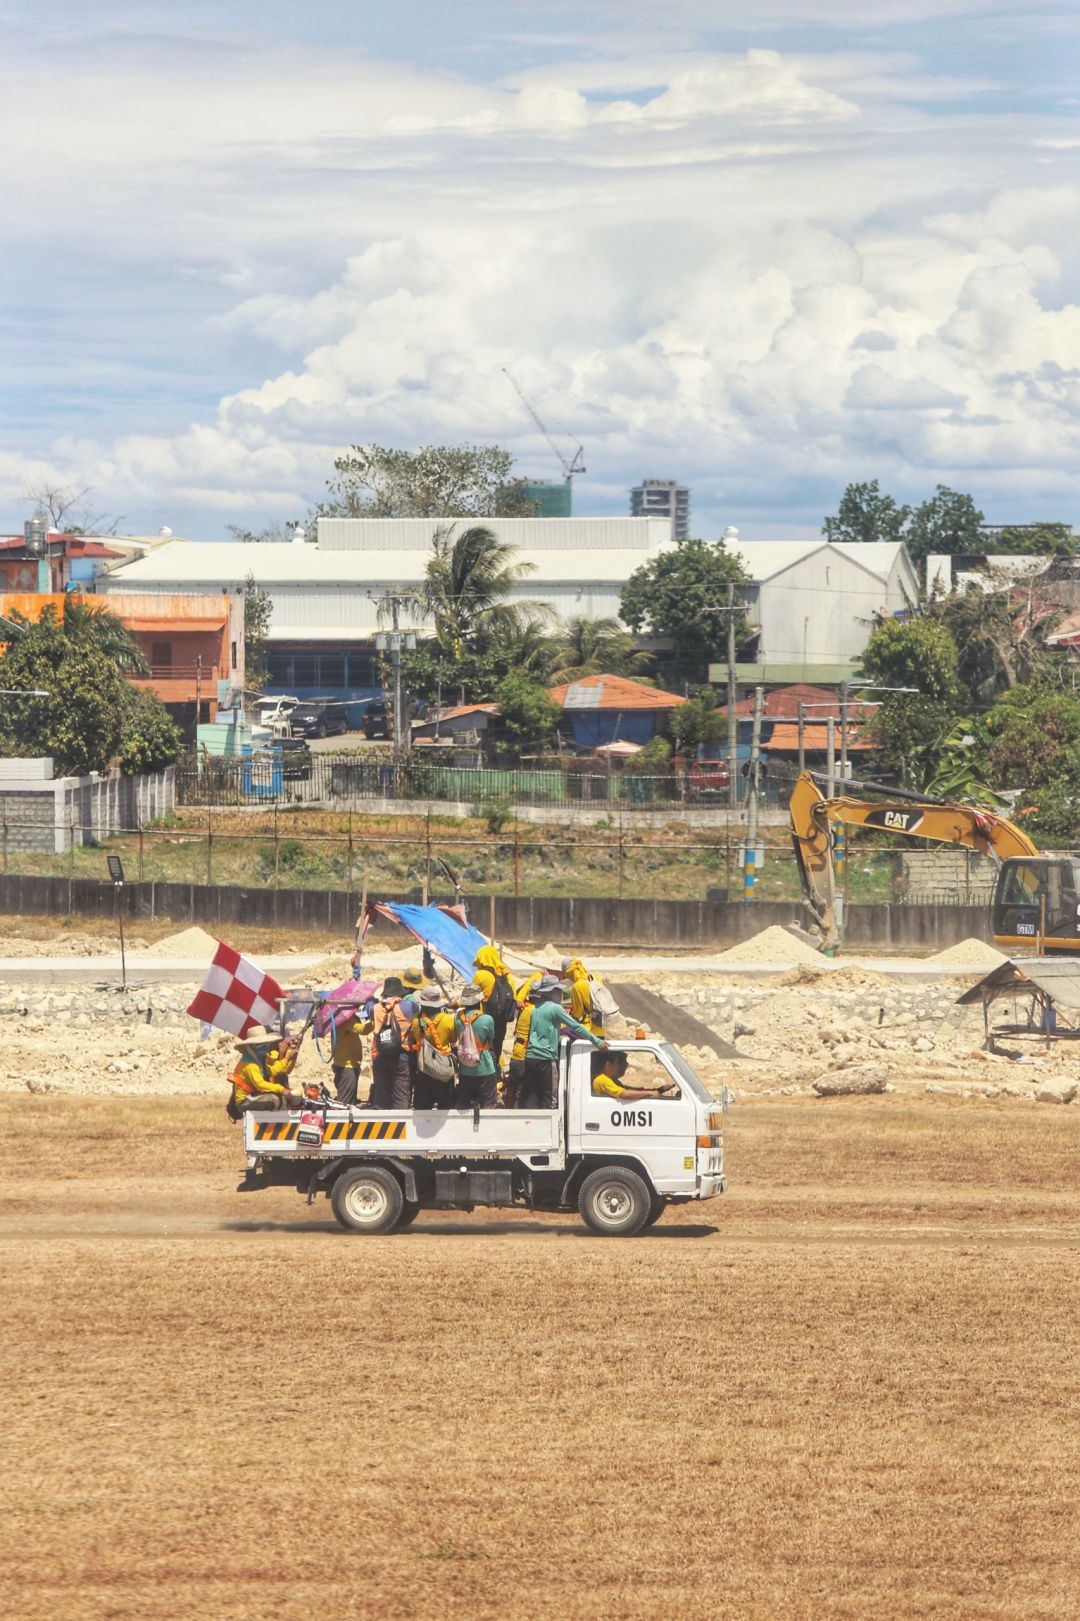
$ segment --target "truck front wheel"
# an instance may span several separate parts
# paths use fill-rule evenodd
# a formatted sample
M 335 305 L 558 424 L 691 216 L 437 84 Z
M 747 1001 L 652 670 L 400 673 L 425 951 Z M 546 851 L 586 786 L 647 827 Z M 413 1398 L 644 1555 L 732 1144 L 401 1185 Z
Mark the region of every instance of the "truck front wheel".
M 582 1182 L 579 1194 L 579 1210 L 585 1224 L 601 1236 L 629 1236 L 641 1230 L 649 1220 L 652 1204 L 650 1190 L 641 1176 L 631 1169 L 620 1166 L 607 1166 L 591 1172 Z
M 356 1167 L 345 1171 L 335 1182 L 331 1197 L 331 1204 L 336 1219 L 346 1230 L 362 1233 L 386 1233 L 400 1221 L 404 1205 L 403 1189 L 397 1179 L 389 1170 L 376 1166 L 367 1168 Z

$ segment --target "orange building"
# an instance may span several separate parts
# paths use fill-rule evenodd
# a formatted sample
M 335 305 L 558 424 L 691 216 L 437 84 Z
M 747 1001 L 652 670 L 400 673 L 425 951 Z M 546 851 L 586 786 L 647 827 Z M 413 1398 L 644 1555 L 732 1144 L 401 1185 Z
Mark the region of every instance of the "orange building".
M 243 599 L 241 595 L 190 593 L 156 594 L 110 592 L 108 596 L 21 592 L 0 594 L 0 619 L 16 612 L 35 623 L 49 604 L 62 618 L 66 604 L 73 600 L 93 608 L 106 609 L 120 618 L 134 636 L 151 670 L 148 676 L 131 677 L 132 685 L 154 691 L 184 728 L 216 719 L 220 681 L 235 689 L 242 688 L 244 676 Z

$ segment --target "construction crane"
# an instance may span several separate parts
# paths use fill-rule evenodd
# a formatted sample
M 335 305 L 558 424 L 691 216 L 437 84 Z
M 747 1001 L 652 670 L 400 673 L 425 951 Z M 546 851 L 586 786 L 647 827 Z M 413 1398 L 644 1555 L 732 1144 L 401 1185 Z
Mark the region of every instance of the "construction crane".
M 579 444 L 572 458 L 568 460 L 559 448 L 545 424 L 517 381 L 507 368 L 503 367 L 502 370 L 517 393 L 530 416 L 544 437 L 563 468 L 565 477 L 569 482 L 576 476 L 585 472 L 583 445 Z

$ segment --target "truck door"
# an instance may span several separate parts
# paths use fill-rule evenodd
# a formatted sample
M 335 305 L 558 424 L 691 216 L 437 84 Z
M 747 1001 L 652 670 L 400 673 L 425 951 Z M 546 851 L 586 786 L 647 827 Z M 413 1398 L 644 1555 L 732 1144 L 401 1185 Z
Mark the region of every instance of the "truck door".
M 678 1187 L 695 1185 L 697 1108 L 676 1074 L 665 1064 L 658 1048 L 635 1043 L 627 1047 L 628 1066 L 622 1082 L 630 1091 L 671 1084 L 677 1089 L 663 1097 L 629 1100 L 593 1092 L 592 1075 L 599 1056 L 582 1045 L 573 1054 L 579 1151 L 589 1154 L 640 1155 L 660 1191 L 677 1191 Z M 611 1050 L 619 1050 L 619 1044 L 611 1043 Z

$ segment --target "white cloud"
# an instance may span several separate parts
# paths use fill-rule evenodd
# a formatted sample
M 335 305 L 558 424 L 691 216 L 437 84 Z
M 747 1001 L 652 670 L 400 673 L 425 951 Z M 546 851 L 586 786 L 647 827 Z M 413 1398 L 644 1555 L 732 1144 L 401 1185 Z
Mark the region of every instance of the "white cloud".
M 266 45 L 257 51 L 193 47 L 190 56 L 104 52 L 89 71 L 60 55 L 47 108 L 30 74 L 14 72 L 8 106 L 27 159 L 0 187 L 21 262 L 49 270 L 57 255 L 77 271 L 83 338 L 65 354 L 70 387 L 100 394 L 103 361 L 177 369 L 239 379 L 187 412 L 119 400 L 83 423 L 71 409 L 48 436 L 17 429 L 0 460 L 0 486 L 9 523 L 21 522 L 21 489 L 38 472 L 94 485 L 96 500 L 154 527 L 177 513 L 215 533 L 228 516 L 292 516 L 320 495 L 335 450 L 361 438 L 409 444 L 443 438 L 508 441 L 531 472 L 557 469 L 500 370 L 508 364 L 568 445 L 583 440 L 591 473 L 579 491 L 620 490 L 644 472 L 689 477 L 715 526 L 772 505 L 800 508 L 849 478 L 877 475 L 905 490 L 944 480 L 975 489 L 982 502 L 1031 497 L 1036 473 L 1056 506 L 1077 494 L 1080 326 L 1073 266 L 1077 200 L 1066 149 L 1042 146 L 1053 173 L 1033 169 L 1033 127 L 1011 117 L 926 115 L 904 101 L 919 75 L 909 58 L 797 57 L 755 49 L 737 57 L 673 52 L 659 81 L 643 59 L 586 57 L 493 86 L 312 49 L 285 52 Z

